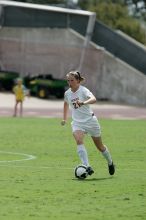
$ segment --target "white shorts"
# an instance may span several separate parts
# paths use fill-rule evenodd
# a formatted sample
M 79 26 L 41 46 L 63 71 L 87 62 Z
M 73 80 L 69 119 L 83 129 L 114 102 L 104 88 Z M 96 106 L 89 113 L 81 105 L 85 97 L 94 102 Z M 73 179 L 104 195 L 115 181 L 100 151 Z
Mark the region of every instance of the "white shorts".
M 100 125 L 96 117 L 97 116 L 93 116 L 89 121 L 82 123 L 84 122 L 76 122 L 72 121 L 71 125 L 72 127 L 72 131 L 73 133 L 78 130 L 83 131 L 85 133 L 87 133 L 94 137 L 100 137 L 101 135 Z

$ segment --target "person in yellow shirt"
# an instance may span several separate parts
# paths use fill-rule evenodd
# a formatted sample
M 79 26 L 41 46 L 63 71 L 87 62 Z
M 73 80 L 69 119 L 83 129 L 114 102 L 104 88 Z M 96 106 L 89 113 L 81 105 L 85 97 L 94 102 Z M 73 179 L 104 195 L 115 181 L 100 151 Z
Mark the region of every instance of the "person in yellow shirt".
M 20 115 L 22 118 L 23 114 L 23 102 L 26 95 L 29 95 L 28 91 L 24 85 L 23 86 L 23 82 L 21 78 L 18 78 L 16 82 L 16 84 L 13 89 L 13 93 L 15 94 L 15 101 L 14 112 L 13 116 L 16 117 L 17 115 L 18 108 L 18 104 L 20 104 Z

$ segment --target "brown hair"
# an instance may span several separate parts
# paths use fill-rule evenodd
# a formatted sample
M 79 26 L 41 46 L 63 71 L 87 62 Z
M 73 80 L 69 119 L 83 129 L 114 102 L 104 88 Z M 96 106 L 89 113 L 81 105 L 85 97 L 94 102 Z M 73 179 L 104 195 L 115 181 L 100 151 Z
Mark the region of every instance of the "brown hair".
M 78 71 L 71 71 L 66 75 L 67 77 L 71 75 L 75 77 L 75 79 L 80 81 L 80 82 L 85 80 L 84 76 L 83 78 L 80 72 Z

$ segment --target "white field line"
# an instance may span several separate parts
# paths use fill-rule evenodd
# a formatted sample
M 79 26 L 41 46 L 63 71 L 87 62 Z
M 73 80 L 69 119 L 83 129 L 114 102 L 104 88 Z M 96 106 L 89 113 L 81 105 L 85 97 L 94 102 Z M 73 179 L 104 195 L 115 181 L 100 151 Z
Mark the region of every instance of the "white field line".
M 0 166 L 3 167 L 1 166 L 10 167 L 24 168 L 39 169 L 59 169 L 63 170 L 72 169 L 72 168 L 59 167 L 40 166 L 39 167 L 33 166 L 17 165 L 13 164 L 9 165 L 9 163 L 19 162 L 31 160 L 36 159 L 36 156 L 22 153 L 9 152 L 5 151 L 0 151 L 0 155 L 1 153 L 4 154 L 19 155 L 26 157 L 24 159 L 14 160 L 6 160 L 0 161 Z
M 12 164 L 14 165 L 10 164 L 12 165 L 6 164 L 0 164 L 0 166 L 9 167 L 11 167 L 16 168 L 14 167 L 21 168 L 27 168 L 31 169 L 29 168 L 34 169 L 54 169 L 58 170 L 56 169 L 61 170 L 74 170 L 74 168 L 63 167 L 57 166 L 59 167 L 49 166 L 34 166 L 36 165 L 32 166 L 18 165 Z
M 3 154 L 18 155 L 20 155 L 26 157 L 24 159 L 14 160 L 6 160 L 0 161 L 0 165 L 2 163 L 7 163 L 18 162 L 30 160 L 36 159 L 36 156 L 31 155 L 22 153 L 17 153 L 4 151 L 0 151 L 0 155 L 2 153 Z
M 64 167 L 56 166 L 57 167 L 53 166 L 39 166 L 33 165 L 35 166 L 20 165 L 10 164 L 12 165 L 8 164 L 0 164 L 0 167 L 4 167 L 19 168 L 26 168 L 31 169 L 29 168 L 34 169 L 39 169 L 37 170 L 42 169 L 49 169 L 64 170 L 74 170 L 75 168 Z M 141 172 L 145 172 L 145 169 L 142 169 L 138 168 L 140 169 L 134 168 L 117 168 L 115 169 L 121 172 L 122 171 L 131 171 L 135 172 L 133 171 Z M 106 170 L 106 168 L 102 168 L 101 170 Z
M 0 161 L 0 167 L 4 167 L 19 168 L 40 169 L 48 169 L 69 170 L 74 170 L 74 168 L 65 167 L 55 166 L 57 167 L 53 166 L 37 166 L 33 165 L 35 166 L 20 165 L 12 164 L 12 163 L 17 162 L 19 162 L 31 160 L 38 158 L 36 156 L 22 153 L 17 153 L 4 151 L 0 151 L 0 153 L 5 154 L 20 155 L 25 157 L 24 159 L 16 160 L 6 160 Z M 125 171 L 126 170 L 142 172 L 144 171 L 145 173 L 145 169 L 137 169 L 133 168 L 135 169 L 129 168 L 130 169 L 124 168 L 119 168 L 117 169 L 116 167 L 116 169 L 121 171 L 121 170 Z M 9 164 L 11 163 L 11 165 Z

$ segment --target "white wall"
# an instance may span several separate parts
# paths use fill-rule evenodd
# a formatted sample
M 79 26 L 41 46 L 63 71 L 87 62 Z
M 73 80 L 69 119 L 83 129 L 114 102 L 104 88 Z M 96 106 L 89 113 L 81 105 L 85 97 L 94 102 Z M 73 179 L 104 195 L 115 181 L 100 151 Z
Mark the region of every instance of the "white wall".
M 19 72 L 22 76 L 29 74 L 34 75 L 51 73 L 54 77 L 61 78 L 65 78 L 67 72 L 73 69 L 78 69 L 80 63 L 80 59 L 83 48 L 84 39 L 80 35 L 69 29 L 30 28 L 5 28 L 0 29 L 0 64 L 2 68 Z M 105 50 L 94 45 L 90 44 L 85 54 L 85 58 L 82 67 L 82 71 L 86 79 L 85 85 L 88 86 L 99 99 L 108 99 L 117 102 L 122 102 L 130 104 L 142 105 L 146 105 L 146 76 L 131 67 L 105 51 Z
M 138 71 L 110 54 L 106 52 L 105 54 L 104 52 L 104 62 L 102 74 L 101 79 L 102 82 L 99 88 L 98 87 L 97 96 L 98 96 L 102 98 L 108 98 L 113 101 L 117 102 L 121 102 L 130 104 L 146 106 L 146 75 Z

